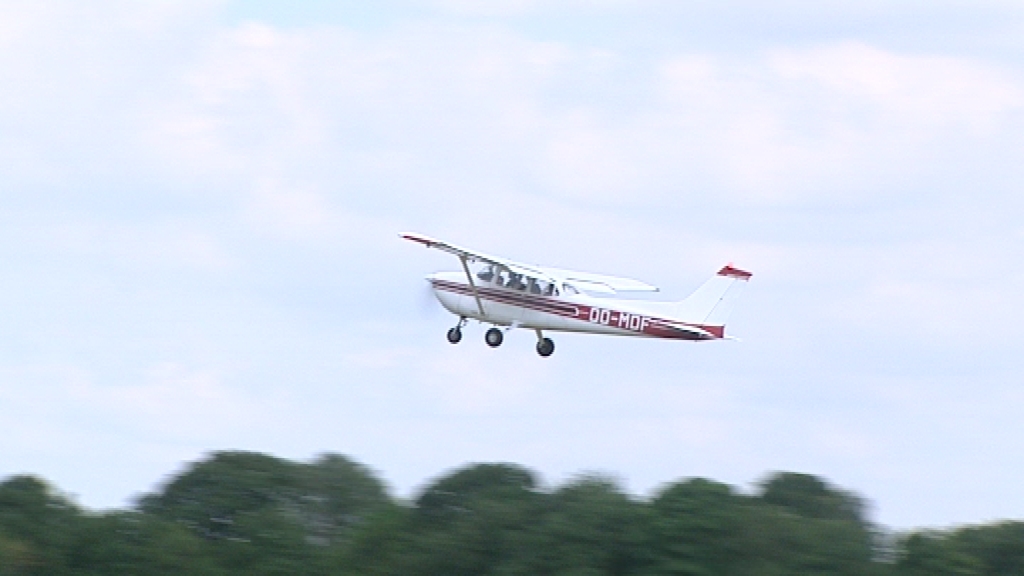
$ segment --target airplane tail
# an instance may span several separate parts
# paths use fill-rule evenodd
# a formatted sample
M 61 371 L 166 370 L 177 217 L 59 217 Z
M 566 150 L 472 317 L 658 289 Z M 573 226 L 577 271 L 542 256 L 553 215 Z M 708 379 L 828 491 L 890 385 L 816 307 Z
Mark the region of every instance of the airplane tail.
M 729 265 L 726 265 L 688 297 L 681 301 L 675 303 L 675 314 L 677 318 L 698 324 L 709 326 L 724 326 L 728 317 L 731 312 L 740 293 L 752 274 Z

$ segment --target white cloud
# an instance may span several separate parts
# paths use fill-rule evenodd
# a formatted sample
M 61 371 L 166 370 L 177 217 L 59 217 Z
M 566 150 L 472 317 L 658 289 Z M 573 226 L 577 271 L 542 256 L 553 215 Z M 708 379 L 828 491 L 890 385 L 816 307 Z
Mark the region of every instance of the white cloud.
M 64 441 L 81 429 L 89 428 L 90 435 L 98 435 L 99 429 L 110 428 L 158 443 L 187 443 L 253 426 L 259 421 L 262 411 L 253 398 L 225 384 L 219 375 L 207 371 L 193 372 L 172 363 L 164 363 L 153 367 L 132 382 L 101 381 L 85 368 L 69 366 L 8 366 L 3 373 L 5 384 L 1 389 L 8 437 L 22 441 L 36 441 L 42 438 L 44 443 Z M 36 428 L 41 434 L 30 433 Z
M 543 3 L 536 0 L 493 0 L 486 2 L 481 2 L 473 0 L 425 0 L 423 3 L 441 11 L 462 16 L 478 16 L 501 17 L 520 15 L 531 11 Z
M 237 261 L 214 233 L 200 223 L 156 222 L 133 224 L 119 221 L 77 220 L 58 220 L 35 223 L 15 233 L 21 240 L 38 245 L 48 245 L 50 249 L 69 255 L 76 254 L 80 257 L 115 261 L 122 265 L 129 265 L 140 268 L 189 268 L 214 271 L 220 271 L 237 266 Z
M 698 171 L 710 171 L 711 183 L 737 195 L 737 201 L 756 200 L 769 203 L 834 198 L 848 203 L 854 190 L 861 197 L 896 174 L 919 174 L 928 163 L 941 159 L 946 150 L 967 152 L 990 141 L 1015 141 L 1005 124 L 1024 104 L 1021 80 L 991 64 L 963 59 L 898 54 L 859 44 L 837 44 L 802 50 L 776 50 L 752 61 L 688 56 L 670 59 L 663 67 L 664 107 L 651 115 L 647 125 L 660 127 L 641 150 L 650 154 L 658 144 L 673 154 L 650 155 L 664 163 L 649 166 L 648 171 L 685 176 L 663 160 Z
M 154 434 L 163 439 L 194 442 L 203 438 L 254 426 L 264 415 L 253 399 L 226 385 L 220 376 L 209 371 L 191 372 L 171 362 L 152 367 L 139 383 L 112 385 L 80 380 L 73 382 L 67 390 L 70 400 L 86 411 L 100 414 L 137 433 Z
M 867 107 L 875 108 L 881 122 L 940 128 L 950 125 L 963 125 L 971 135 L 991 134 L 1000 116 L 1024 106 L 1024 93 L 1019 78 L 1012 77 L 1007 71 L 983 62 L 944 56 L 896 54 L 863 44 L 845 43 L 802 52 L 778 51 L 771 56 L 771 65 L 784 79 L 809 80 L 830 92 L 833 99 L 850 112 Z

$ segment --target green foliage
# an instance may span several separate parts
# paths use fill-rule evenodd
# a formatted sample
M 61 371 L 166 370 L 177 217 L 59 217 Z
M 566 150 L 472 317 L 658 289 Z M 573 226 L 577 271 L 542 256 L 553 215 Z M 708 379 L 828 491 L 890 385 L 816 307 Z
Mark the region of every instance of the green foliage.
M 401 574 L 397 570 L 411 546 L 413 534 L 410 521 L 411 511 L 407 508 L 396 505 L 390 505 L 382 508 L 368 518 L 356 533 L 348 546 L 336 549 L 328 565 L 336 569 L 339 574 L 358 576 L 383 576 L 391 574 Z
M 990 574 L 1004 576 L 1024 575 L 1024 522 L 1003 522 L 991 525 L 967 527 L 950 532 L 925 531 L 913 533 L 905 537 L 900 548 L 900 556 L 897 563 L 899 573 L 914 576 L 927 574 L 967 576 Z
M 649 548 L 652 564 L 651 574 L 665 575 L 735 574 L 742 559 L 743 529 L 746 521 L 743 498 L 737 495 L 726 485 L 702 479 L 693 479 L 666 487 L 652 503 L 652 517 L 649 524 Z
M 944 532 L 916 531 L 894 539 L 891 554 L 877 554 L 873 527 L 865 519 L 863 500 L 810 475 L 787 473 L 771 475 L 752 496 L 708 479 L 688 479 L 667 486 L 649 502 L 631 498 L 612 479 L 586 475 L 553 490 L 542 490 L 532 472 L 514 464 L 475 464 L 435 479 L 412 503 L 395 502 L 368 469 L 340 455 L 326 455 L 307 465 L 248 452 L 220 452 L 190 466 L 155 493 L 141 499 L 136 509 L 96 515 L 83 511 L 37 478 L 19 475 L 0 483 L 0 575 L 153 576 L 188 573 L 203 576 L 314 574 L 388 576 L 393 575 L 594 576 L 743 575 L 1024 576 L 1024 523 L 1008 522 Z
M 855 495 L 832 487 L 820 479 L 810 475 L 784 472 L 775 474 L 762 484 L 761 500 L 766 503 L 778 506 L 805 518 L 843 521 L 866 526 L 863 501 Z
M 59 575 L 68 573 L 67 551 L 73 538 L 80 512 L 70 501 L 51 490 L 42 480 L 29 476 L 15 476 L 0 484 L 0 575 L 13 574 L 38 574 Z
M 750 574 L 807 575 L 853 575 L 874 573 L 877 567 L 872 562 L 872 534 L 859 524 L 847 521 L 830 519 L 811 519 L 795 515 L 785 510 L 755 501 L 747 510 L 743 533 L 744 569 L 736 573 Z
M 1002 522 L 994 525 L 964 528 L 954 533 L 951 538 L 955 546 L 972 556 L 980 567 L 979 574 L 999 574 L 1003 576 L 1024 576 L 1024 522 Z
M 308 466 L 261 454 L 242 452 L 220 452 L 196 464 L 165 486 L 162 492 L 142 498 L 140 509 L 145 513 L 188 528 L 203 541 L 207 552 L 224 570 L 264 575 L 293 574 L 328 565 L 338 553 L 331 548 L 344 547 L 367 518 L 389 503 L 384 487 L 367 469 L 340 455 L 324 455 Z
M 540 496 L 535 490 L 536 482 L 532 473 L 520 467 L 507 464 L 476 464 L 456 471 L 436 481 L 425 489 L 418 499 L 408 527 L 407 545 L 396 567 L 396 574 L 447 574 L 453 576 L 487 574 L 520 546 L 520 539 L 534 517 Z
M 776 473 L 761 485 L 761 494 L 754 499 L 759 506 L 752 512 L 748 532 L 751 548 L 763 551 L 754 566 L 759 573 L 791 574 L 852 575 L 876 572 L 872 562 L 874 551 L 874 532 L 865 518 L 863 501 L 855 495 L 838 489 L 813 476 L 793 473 Z
M 643 561 L 644 528 L 645 512 L 643 506 L 627 497 L 613 480 L 589 475 L 579 479 L 546 496 L 542 512 L 529 529 L 519 555 L 507 560 L 508 573 L 528 574 L 577 575 L 595 574 L 620 575 L 636 573 Z
M 68 564 L 73 574 L 84 576 L 99 576 L 114 573 L 124 575 L 155 576 L 183 574 L 212 575 L 220 573 L 205 555 L 202 540 L 185 527 L 164 521 L 156 517 L 135 512 L 116 512 L 94 517 L 85 517 L 80 520 L 77 534 L 68 551 Z
M 976 576 L 982 574 L 980 564 L 953 539 L 936 533 L 920 532 L 909 535 L 903 543 L 903 554 L 897 564 L 897 574 L 911 576 Z
M 518 466 L 510 464 L 477 464 L 466 467 L 440 479 L 426 489 L 416 502 L 418 517 L 430 522 L 452 521 L 474 510 L 474 506 L 490 500 L 518 499 L 535 488 L 536 480 L 531 472 Z

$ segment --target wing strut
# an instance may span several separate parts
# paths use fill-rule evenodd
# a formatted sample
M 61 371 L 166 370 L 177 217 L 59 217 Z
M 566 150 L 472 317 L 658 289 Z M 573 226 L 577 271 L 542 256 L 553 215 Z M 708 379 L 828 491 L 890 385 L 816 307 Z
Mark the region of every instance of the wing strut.
M 459 258 L 473 292 L 474 297 L 481 315 L 482 316 L 486 316 L 473 278 L 468 268 L 467 260 L 466 256 L 460 254 Z

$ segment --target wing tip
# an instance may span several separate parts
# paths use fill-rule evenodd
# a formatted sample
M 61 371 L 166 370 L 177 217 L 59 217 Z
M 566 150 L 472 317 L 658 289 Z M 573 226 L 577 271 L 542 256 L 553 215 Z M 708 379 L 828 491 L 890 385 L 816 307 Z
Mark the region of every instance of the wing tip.
M 421 234 L 414 233 L 408 232 L 399 233 L 399 237 L 405 239 L 419 243 L 423 244 L 429 247 L 437 243 L 437 241 L 431 238 Z

